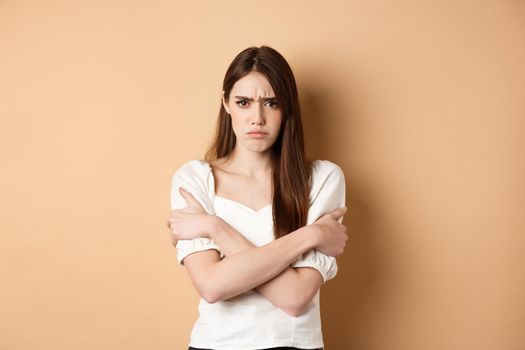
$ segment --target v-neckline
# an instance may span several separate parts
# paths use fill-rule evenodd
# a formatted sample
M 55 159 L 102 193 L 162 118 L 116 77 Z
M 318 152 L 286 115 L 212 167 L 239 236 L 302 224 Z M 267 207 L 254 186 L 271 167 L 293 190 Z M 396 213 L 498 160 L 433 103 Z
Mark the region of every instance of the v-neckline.
M 244 209 L 254 214 L 259 214 L 267 209 L 272 207 L 272 203 L 266 205 L 257 210 L 252 208 L 237 201 L 220 196 L 215 194 L 215 199 L 219 199 L 224 201 L 229 202 L 243 208 Z
M 211 164 L 208 162 L 206 162 L 210 170 L 212 189 L 212 191 L 214 195 L 214 197 L 237 205 L 241 207 L 254 214 L 258 214 L 263 211 L 267 208 L 272 207 L 273 203 L 270 203 L 264 206 L 257 210 L 250 207 L 244 204 L 239 202 L 216 194 L 215 185 L 215 178 Z

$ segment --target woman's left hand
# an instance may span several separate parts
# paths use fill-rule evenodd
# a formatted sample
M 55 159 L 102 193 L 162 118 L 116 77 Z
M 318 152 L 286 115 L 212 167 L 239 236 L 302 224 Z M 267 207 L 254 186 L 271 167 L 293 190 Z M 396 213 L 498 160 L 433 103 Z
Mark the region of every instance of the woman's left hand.
M 179 192 L 186 202 L 188 206 L 186 208 L 180 209 L 172 210 L 167 222 L 167 224 L 171 231 L 172 237 L 172 244 L 176 245 L 179 240 L 188 240 L 198 238 L 209 238 L 209 231 L 214 221 L 215 216 L 209 215 L 198 201 L 194 198 L 192 194 L 182 188 L 179 188 Z

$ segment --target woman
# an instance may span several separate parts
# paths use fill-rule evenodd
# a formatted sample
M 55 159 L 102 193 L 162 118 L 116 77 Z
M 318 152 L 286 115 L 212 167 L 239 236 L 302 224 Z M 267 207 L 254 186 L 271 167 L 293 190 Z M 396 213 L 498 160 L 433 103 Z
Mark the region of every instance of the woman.
M 336 275 L 337 267 L 334 256 L 342 254 L 347 239 L 345 226 L 340 223 L 345 212 L 344 177 L 340 167 L 328 161 L 306 162 L 297 88 L 291 69 L 285 59 L 274 49 L 263 46 L 248 48 L 237 55 L 226 72 L 216 135 L 205 161 L 198 160 L 190 161 L 177 170 L 172 179 L 171 212 L 168 222 L 176 248 L 179 262 L 185 266 L 191 280 L 200 295 L 199 314 L 191 335 L 190 349 L 241 350 L 268 349 L 319 349 L 323 347 L 318 292 L 322 284 Z

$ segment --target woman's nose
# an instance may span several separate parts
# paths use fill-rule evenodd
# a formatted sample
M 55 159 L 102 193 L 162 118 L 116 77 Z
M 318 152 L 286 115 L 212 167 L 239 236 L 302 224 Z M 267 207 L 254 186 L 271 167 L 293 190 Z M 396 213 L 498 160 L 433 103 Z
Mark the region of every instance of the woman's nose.
M 264 112 L 261 107 L 257 106 L 259 107 L 255 108 L 254 112 L 251 119 L 251 124 L 254 125 L 263 125 L 264 123 Z

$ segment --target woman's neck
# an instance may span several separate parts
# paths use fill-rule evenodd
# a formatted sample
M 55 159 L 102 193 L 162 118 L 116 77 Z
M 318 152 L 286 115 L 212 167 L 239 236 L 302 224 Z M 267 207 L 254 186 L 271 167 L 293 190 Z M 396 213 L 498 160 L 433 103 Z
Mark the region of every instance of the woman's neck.
M 254 152 L 247 150 L 240 150 L 239 148 L 235 148 L 224 163 L 230 171 L 244 175 L 248 177 L 255 178 L 265 175 L 272 171 L 273 165 L 270 150 L 263 152 Z

